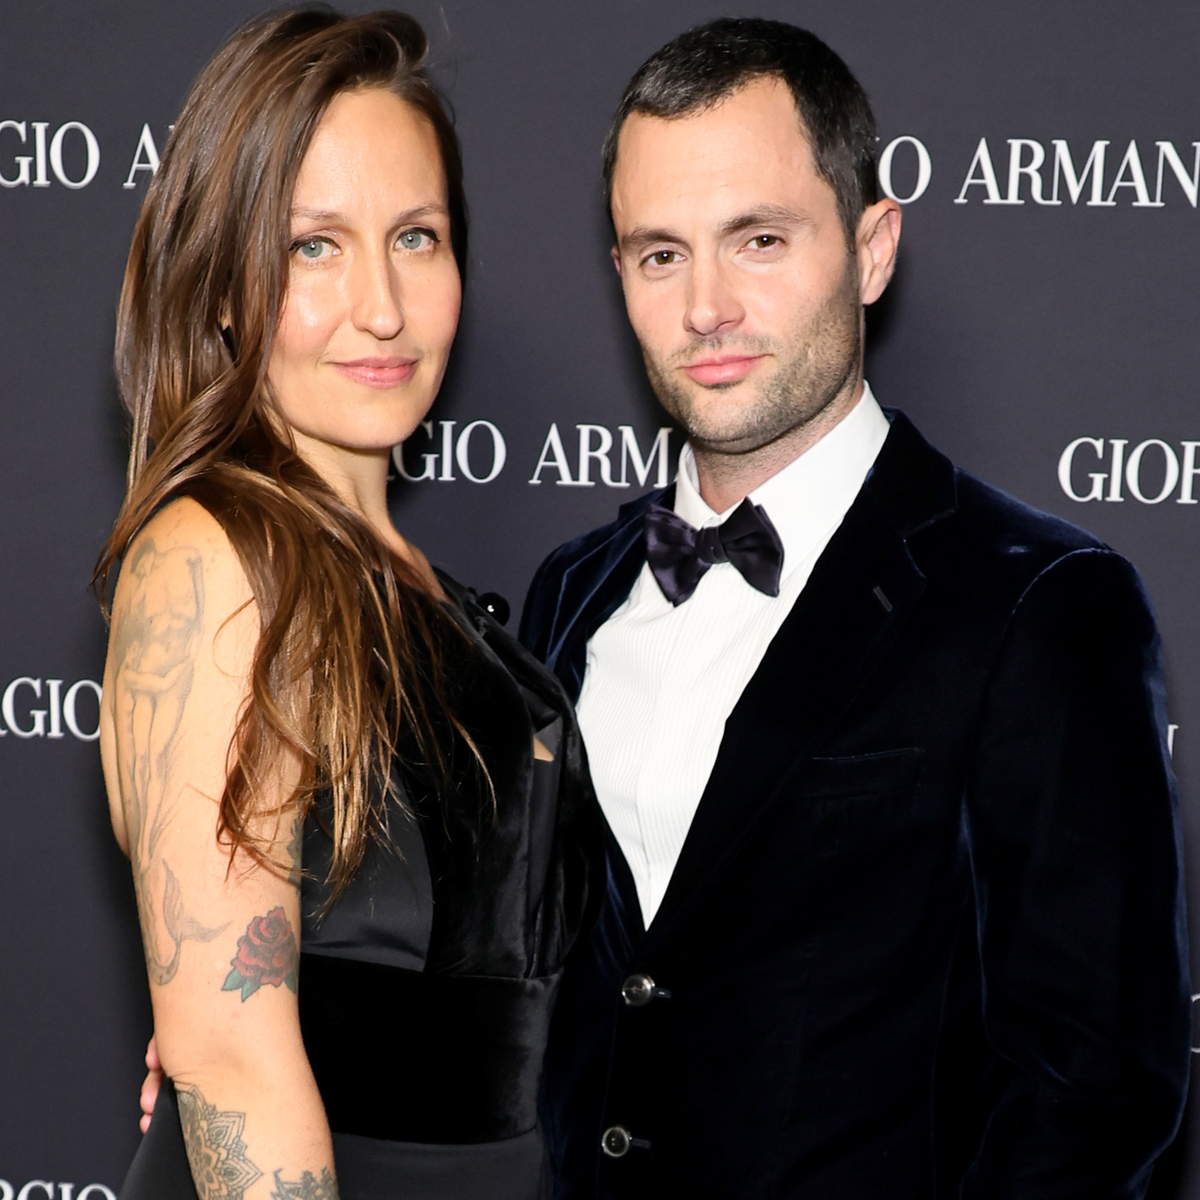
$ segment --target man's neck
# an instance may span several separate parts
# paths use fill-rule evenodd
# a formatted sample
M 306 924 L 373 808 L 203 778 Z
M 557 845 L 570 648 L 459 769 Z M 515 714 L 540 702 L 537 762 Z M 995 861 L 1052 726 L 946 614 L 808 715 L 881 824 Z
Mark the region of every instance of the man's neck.
M 802 423 L 767 445 L 739 454 L 723 453 L 692 443 L 700 496 L 714 512 L 720 514 L 740 503 L 752 492 L 808 450 L 842 421 L 854 408 L 863 394 L 864 382 L 860 371 L 854 382 L 809 420 Z

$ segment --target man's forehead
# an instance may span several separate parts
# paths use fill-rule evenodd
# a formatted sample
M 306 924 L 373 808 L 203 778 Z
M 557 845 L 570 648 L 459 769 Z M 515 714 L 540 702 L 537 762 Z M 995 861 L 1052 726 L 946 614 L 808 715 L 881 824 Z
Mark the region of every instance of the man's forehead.
M 811 142 L 789 89 L 783 81 L 773 78 L 761 78 L 749 82 L 707 108 L 676 116 L 660 116 L 636 111 L 628 117 L 620 131 L 614 173 L 614 188 L 633 172 L 640 175 L 659 166 L 676 170 L 689 164 L 714 169 L 738 170 L 766 156 L 781 154 L 814 166 Z
M 803 188 L 829 185 L 819 176 L 810 142 L 799 117 L 790 91 L 782 81 L 773 78 L 754 80 L 709 108 L 673 118 L 640 113 L 631 114 L 621 131 L 613 177 L 612 198 L 614 217 L 631 206 L 667 209 L 698 203 L 712 208 L 724 199 L 733 206 L 777 202 Z
M 676 115 L 663 116 L 642 111 L 634 111 L 626 119 L 619 133 L 616 166 L 620 164 L 620 151 L 627 142 L 648 135 L 674 135 L 680 138 L 712 136 L 716 131 L 728 127 L 737 127 L 749 133 L 768 134 L 789 140 L 797 138 L 811 149 L 810 135 L 790 89 L 784 80 L 774 76 L 759 76 L 748 80 L 708 105 Z

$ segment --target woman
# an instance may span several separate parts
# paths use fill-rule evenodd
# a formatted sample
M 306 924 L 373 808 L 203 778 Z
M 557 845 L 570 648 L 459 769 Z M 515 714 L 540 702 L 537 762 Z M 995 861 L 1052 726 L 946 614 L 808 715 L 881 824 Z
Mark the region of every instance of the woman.
M 390 448 L 418 427 L 438 391 L 458 318 L 466 233 L 458 142 L 422 66 L 426 38 L 411 18 L 387 13 L 344 19 L 325 11 L 298 11 L 257 21 L 235 35 L 197 79 L 139 216 L 121 298 L 116 356 L 119 385 L 134 418 L 129 490 L 98 572 L 101 582 L 120 560 L 104 689 L 101 746 L 115 832 L 133 866 L 161 1062 L 169 1078 L 122 1196 L 228 1198 L 537 1197 L 549 1187 L 535 1109 L 541 1058 L 559 968 L 584 922 L 596 830 L 571 707 L 551 678 L 391 525 L 385 495 Z

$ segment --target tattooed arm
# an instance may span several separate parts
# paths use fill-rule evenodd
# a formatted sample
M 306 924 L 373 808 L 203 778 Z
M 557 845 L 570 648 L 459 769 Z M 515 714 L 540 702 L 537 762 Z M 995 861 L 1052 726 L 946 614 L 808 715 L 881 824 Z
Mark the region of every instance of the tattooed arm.
M 239 564 L 219 526 L 198 504 L 181 499 L 160 512 L 137 538 L 125 560 L 115 596 L 101 719 L 101 745 L 115 833 L 131 861 L 151 991 L 159 1056 L 177 1088 L 185 1141 L 200 1200 L 336 1200 L 331 1143 L 323 1109 L 302 1044 L 296 1001 L 299 915 L 298 875 L 256 866 L 240 854 L 230 870 L 229 850 L 217 842 L 217 818 L 229 745 L 248 692 L 249 672 L 259 630 L 258 612 Z M 296 820 L 291 812 L 260 817 L 253 831 L 271 843 L 275 860 L 295 863 Z M 294 780 L 284 773 L 266 787 L 262 808 L 270 813 Z

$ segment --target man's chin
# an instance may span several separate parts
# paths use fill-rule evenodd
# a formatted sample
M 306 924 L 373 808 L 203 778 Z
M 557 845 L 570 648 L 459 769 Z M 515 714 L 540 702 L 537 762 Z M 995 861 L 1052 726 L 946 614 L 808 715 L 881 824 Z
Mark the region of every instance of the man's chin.
M 687 434 L 694 446 L 713 453 L 740 454 L 757 448 L 774 439 L 780 431 L 765 429 L 751 421 L 756 398 L 750 391 L 746 392 L 747 404 L 730 413 L 728 390 L 738 385 L 722 385 L 726 393 L 718 404 L 709 409 L 702 403 L 689 405 L 672 414 Z M 713 416 L 725 417 L 714 421 Z M 751 418 L 742 422 L 739 417 Z
M 703 454 L 735 457 L 757 451 L 777 440 L 787 432 L 765 433 L 757 430 L 749 433 L 724 431 L 694 430 L 685 426 L 685 431 L 694 450 Z

